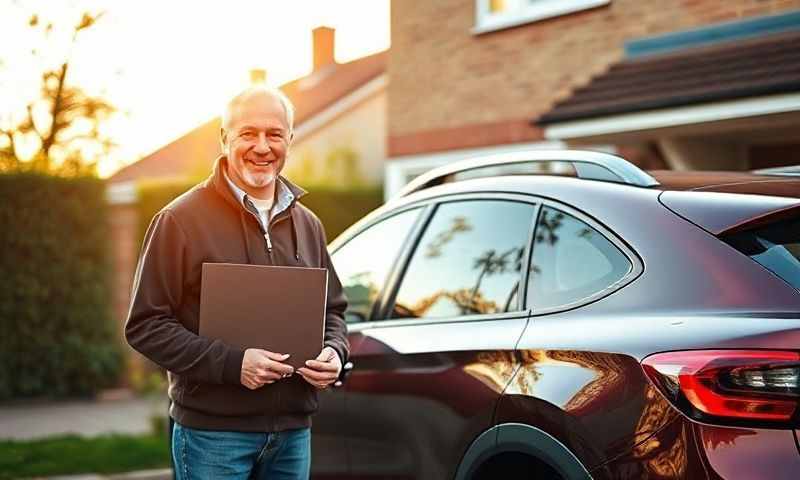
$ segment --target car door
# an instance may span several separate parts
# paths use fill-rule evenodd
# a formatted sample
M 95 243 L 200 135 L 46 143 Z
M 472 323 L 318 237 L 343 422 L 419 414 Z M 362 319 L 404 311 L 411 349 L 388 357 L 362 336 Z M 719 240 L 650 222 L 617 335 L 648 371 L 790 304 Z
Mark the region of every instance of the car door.
M 473 439 L 492 424 L 496 402 L 513 374 L 515 347 L 529 316 L 523 307 L 519 286 L 524 284 L 531 231 L 538 207 L 521 196 L 482 193 L 481 197 L 455 196 L 428 203 L 423 224 L 393 272 L 379 311 L 370 322 L 351 325 L 351 334 L 358 340 L 352 352 L 353 369 L 346 383 L 349 416 L 354 420 L 348 446 L 352 475 L 361 478 L 451 479 L 460 459 Z
M 341 281 L 349 303 L 345 316 L 349 330 L 348 337 L 352 351 L 356 350 L 362 338 L 357 326 L 372 319 L 390 273 L 421 215 L 423 207 L 413 207 L 385 215 L 361 228 L 336 246 L 332 252 L 332 262 Z M 358 413 L 347 408 L 348 402 L 347 381 L 335 387 L 319 391 L 319 409 L 313 420 L 312 433 L 312 478 L 317 479 L 335 478 L 340 479 L 350 478 L 350 465 L 348 449 L 354 426 L 359 420 Z
M 532 425 L 564 443 L 588 469 L 629 451 L 634 445 L 672 420 L 677 414 L 649 385 L 637 360 L 620 350 L 620 345 L 603 339 L 613 337 L 608 314 L 600 313 L 603 300 L 623 288 L 642 272 L 643 266 L 634 252 L 609 230 L 590 217 L 565 205 L 545 200 L 539 214 L 529 268 L 527 301 L 532 313 L 530 322 L 518 344 L 518 351 L 521 364 L 498 406 L 497 422 Z M 632 341 L 648 334 L 636 330 L 636 323 L 624 327 Z M 651 443 L 643 448 L 649 453 L 658 451 Z M 667 452 L 658 460 L 670 465 Z

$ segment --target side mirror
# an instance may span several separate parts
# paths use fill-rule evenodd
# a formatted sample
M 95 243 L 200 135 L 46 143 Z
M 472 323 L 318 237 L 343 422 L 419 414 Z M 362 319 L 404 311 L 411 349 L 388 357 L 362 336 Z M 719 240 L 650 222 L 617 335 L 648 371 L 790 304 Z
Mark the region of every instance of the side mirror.
M 350 311 L 345 311 L 345 322 L 348 324 L 357 323 L 361 323 L 366 321 L 366 317 L 360 312 Z

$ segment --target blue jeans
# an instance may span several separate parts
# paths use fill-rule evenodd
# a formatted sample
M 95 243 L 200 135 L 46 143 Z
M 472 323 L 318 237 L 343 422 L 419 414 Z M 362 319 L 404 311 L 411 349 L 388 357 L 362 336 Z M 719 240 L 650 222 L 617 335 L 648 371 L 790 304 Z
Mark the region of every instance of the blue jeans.
M 270 433 L 233 432 L 201 430 L 185 427 L 175 422 L 173 431 L 172 450 L 176 480 L 212 479 L 271 480 L 308 480 L 310 471 L 310 429 L 306 428 Z

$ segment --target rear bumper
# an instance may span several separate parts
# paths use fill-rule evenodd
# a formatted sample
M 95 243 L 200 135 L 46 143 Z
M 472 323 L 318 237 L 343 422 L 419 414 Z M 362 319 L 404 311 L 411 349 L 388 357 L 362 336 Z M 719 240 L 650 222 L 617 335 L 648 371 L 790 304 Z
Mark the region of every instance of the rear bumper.
M 796 437 L 797 431 L 722 427 L 718 427 L 698 424 L 681 416 L 674 421 L 634 447 L 629 453 L 593 470 L 591 474 L 597 480 L 624 478 L 633 479 L 659 478 L 666 479 L 686 479 L 737 480 L 746 479 L 795 480 L 800 478 L 800 453 Z
M 698 448 L 708 469 L 709 477 L 725 479 L 754 479 L 758 478 L 780 480 L 797 479 L 800 474 L 800 459 L 794 431 L 785 430 L 754 429 L 717 427 L 694 424 L 695 436 Z

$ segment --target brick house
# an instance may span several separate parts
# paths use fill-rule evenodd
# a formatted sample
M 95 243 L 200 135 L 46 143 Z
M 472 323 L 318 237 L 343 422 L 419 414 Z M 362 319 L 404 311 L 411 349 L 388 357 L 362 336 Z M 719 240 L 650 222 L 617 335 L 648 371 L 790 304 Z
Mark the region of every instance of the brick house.
M 335 34 L 332 28 L 320 27 L 313 30 L 313 70 L 310 74 L 287 83 L 280 87 L 292 100 L 296 108 L 293 146 L 283 174 L 302 185 L 331 184 L 344 187 L 379 185 L 383 182 L 383 169 L 386 157 L 387 79 L 386 71 L 387 51 L 382 52 L 340 64 L 334 60 Z M 114 264 L 114 312 L 121 325 L 127 314 L 140 240 L 138 209 L 138 186 L 145 182 L 187 182 L 205 178 L 210 172 L 213 162 L 220 152 L 219 135 L 221 122 L 219 117 L 215 117 L 138 161 L 123 168 L 107 180 L 107 197 L 111 207 L 111 236 Z M 266 72 L 254 71 L 250 74 L 253 82 L 265 81 Z
M 389 61 L 388 160 L 384 193 L 389 196 L 412 178 L 430 168 L 473 155 L 536 148 L 558 148 L 574 146 L 618 152 L 646 168 L 741 170 L 800 163 L 800 21 L 799 0 L 476 0 L 392 1 L 391 20 L 392 47 Z

